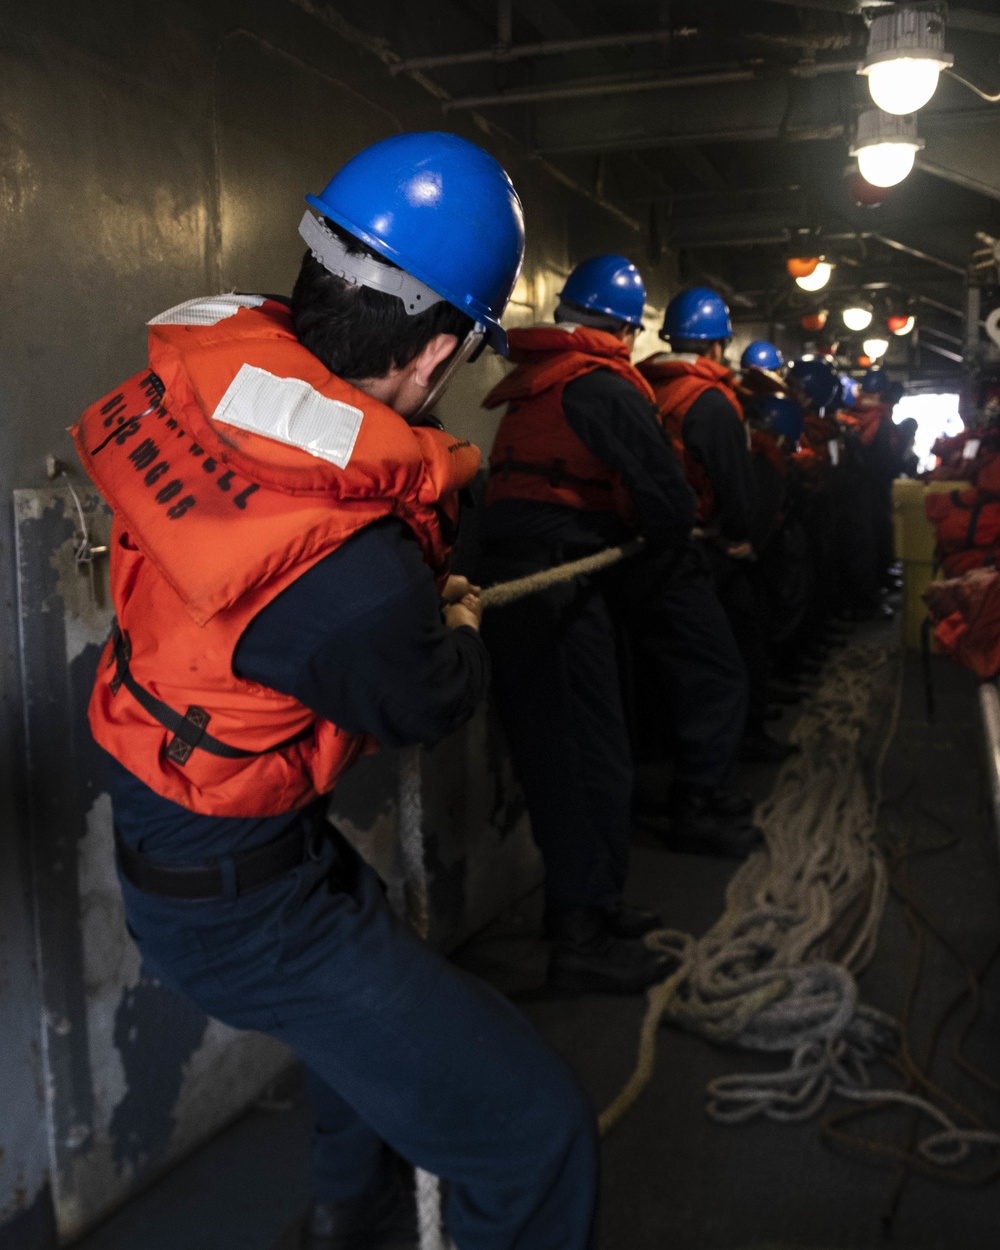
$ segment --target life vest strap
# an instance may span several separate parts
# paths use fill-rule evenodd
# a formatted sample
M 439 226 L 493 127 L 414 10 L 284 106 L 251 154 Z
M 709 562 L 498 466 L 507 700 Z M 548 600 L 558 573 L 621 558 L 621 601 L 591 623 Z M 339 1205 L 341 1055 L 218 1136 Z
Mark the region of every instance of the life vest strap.
M 166 755 L 174 764 L 184 767 L 195 748 L 216 756 L 229 759 L 247 759 L 283 749 L 312 735 L 312 728 L 307 729 L 262 752 L 249 751 L 234 747 L 210 735 L 206 730 L 211 717 L 204 709 L 193 705 L 182 715 L 163 701 L 158 699 L 136 681 L 130 670 L 131 643 L 127 633 L 122 631 L 115 620 L 111 636 L 115 674 L 110 684 L 114 696 L 123 685 L 149 715 L 174 735 L 167 746 Z
M 605 480 L 586 478 L 566 471 L 564 460 L 556 459 L 546 464 L 513 460 L 512 448 L 508 447 L 504 459 L 490 464 L 490 476 L 498 475 L 506 479 L 513 473 L 527 474 L 545 478 L 551 486 L 556 487 L 567 484 L 611 491 L 613 487 L 611 482 Z

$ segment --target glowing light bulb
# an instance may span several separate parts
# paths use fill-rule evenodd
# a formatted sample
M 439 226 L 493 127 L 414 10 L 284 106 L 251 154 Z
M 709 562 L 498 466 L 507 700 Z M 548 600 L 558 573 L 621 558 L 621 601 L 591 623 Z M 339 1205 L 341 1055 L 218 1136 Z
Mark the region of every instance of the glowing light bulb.
M 873 361 L 879 359 L 885 355 L 889 347 L 889 342 L 884 339 L 873 338 L 864 341 L 863 345 L 864 353 Z
M 888 319 L 888 327 L 893 334 L 899 336 L 903 336 L 909 334 L 913 329 L 915 325 L 915 316 L 911 315 L 906 317 L 900 316 L 893 316 Z
M 866 329 L 871 323 L 873 316 L 872 308 L 859 304 L 845 308 L 842 313 L 842 318 L 845 325 L 850 331 L 859 332 Z
M 860 171 L 867 182 L 880 187 L 890 187 L 896 185 L 908 176 L 913 168 L 918 147 L 914 144 L 895 142 L 882 142 L 861 148 L 856 152 Z
M 827 262 L 819 261 L 812 273 L 806 276 L 797 277 L 795 281 L 801 289 L 812 292 L 822 289 L 829 281 L 832 274 L 833 265 Z
M 886 60 L 870 66 L 866 71 L 871 98 L 880 109 L 894 115 L 903 115 L 915 112 L 927 104 L 934 94 L 938 84 L 941 66 L 938 61 L 922 58 L 901 57 L 894 60 Z

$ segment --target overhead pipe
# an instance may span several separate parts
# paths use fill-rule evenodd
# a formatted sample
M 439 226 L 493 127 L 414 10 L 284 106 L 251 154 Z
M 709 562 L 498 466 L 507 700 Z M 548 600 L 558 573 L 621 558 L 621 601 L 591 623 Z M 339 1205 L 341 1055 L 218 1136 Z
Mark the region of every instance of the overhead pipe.
M 922 336 L 920 344 L 921 349 L 925 349 L 952 361 L 959 364 L 964 363 L 964 356 L 954 352 L 949 349 L 939 346 L 933 343 L 927 342 Z
M 676 30 L 661 30 L 626 33 L 609 36 L 598 36 L 516 45 L 512 44 L 460 53 L 421 56 L 403 59 L 389 69 L 393 76 L 420 70 L 490 62 L 504 63 L 520 59 L 537 58 L 612 48 L 666 43 L 678 38 L 690 38 L 700 33 L 697 27 L 683 27 Z
M 964 320 L 964 314 L 961 309 L 944 303 L 926 295 L 918 293 L 914 296 L 920 303 L 952 316 L 960 320 Z
M 472 119 L 485 133 L 498 135 L 517 148 L 553 178 L 577 194 L 582 196 L 637 234 L 643 229 L 642 223 L 613 203 L 598 197 L 536 151 L 525 151 L 523 143 L 509 132 L 481 115 L 474 114 Z M 350 23 L 328 5 L 321 5 L 315 0 L 289 0 L 292 4 L 346 41 L 371 53 L 389 72 L 404 59 L 384 41 L 369 35 Z M 410 71 L 410 76 L 415 84 L 439 101 L 447 101 L 450 97 L 446 90 L 420 71 Z
M 963 345 L 964 340 L 958 337 L 942 331 L 931 325 L 921 324 L 921 331 L 922 335 L 929 334 L 943 341 L 959 347 Z
M 816 141 L 843 138 L 849 134 L 850 123 L 839 122 L 784 130 L 780 124 L 737 130 L 720 130 L 671 134 L 659 133 L 641 134 L 634 131 L 620 137 L 604 137 L 592 135 L 580 142 L 540 143 L 538 150 L 551 155 L 589 154 L 595 151 L 640 150 L 647 148 L 665 148 L 693 144 L 746 143 L 759 141 L 780 140 L 791 142 Z M 975 108 L 926 113 L 923 125 L 938 133 L 992 116 L 989 109 Z M 928 161 L 918 154 L 916 167 L 934 176 L 951 181 L 993 198 L 1000 199 L 1000 189 L 952 172 Z
M 543 146 L 538 150 L 549 155 L 567 155 L 593 152 L 597 150 L 611 152 L 731 143 L 742 143 L 781 139 L 792 142 L 822 141 L 845 137 L 848 127 L 842 123 L 832 123 L 824 126 L 806 127 L 782 132 L 780 126 L 724 131 L 691 132 L 677 135 L 637 135 L 602 141 L 598 146 L 591 140 L 578 144 L 564 144 L 557 146 Z
M 875 232 L 867 231 L 843 231 L 834 233 L 821 233 L 814 237 L 816 245 L 832 242 L 875 240 L 892 249 L 943 269 L 962 278 L 966 277 L 966 269 L 941 258 Z M 788 227 L 779 234 L 771 234 L 739 239 L 696 239 L 689 241 L 674 239 L 675 245 L 687 247 L 699 246 L 706 247 L 716 246 L 761 245 L 790 242 L 796 233 L 793 227 Z M 701 219 L 703 224 L 710 225 L 712 220 Z
M 863 232 L 857 236 L 862 239 L 873 239 L 892 249 L 937 266 L 965 278 L 967 269 L 941 258 L 875 232 Z
M 442 106 L 445 112 L 464 109 L 518 104 L 541 103 L 615 94 L 625 94 L 752 81 L 776 77 L 774 70 L 735 69 L 714 72 L 643 78 L 612 78 L 596 82 L 570 84 L 556 87 L 527 88 L 479 96 L 461 97 L 449 100 Z M 789 67 L 781 72 L 781 76 L 808 78 L 831 73 L 857 72 L 858 60 L 809 64 Z
M 922 152 L 917 154 L 915 167 L 930 175 L 962 187 L 995 200 L 1000 200 L 1000 187 L 994 186 L 957 171 L 952 170 L 928 160 Z M 983 109 L 984 116 L 989 112 Z

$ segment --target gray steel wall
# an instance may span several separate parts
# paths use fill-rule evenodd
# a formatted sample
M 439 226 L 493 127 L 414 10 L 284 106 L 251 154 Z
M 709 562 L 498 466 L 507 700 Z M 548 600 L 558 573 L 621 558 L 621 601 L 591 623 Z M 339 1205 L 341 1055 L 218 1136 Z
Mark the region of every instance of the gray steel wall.
M 449 128 L 482 142 L 506 165 L 526 202 L 529 254 L 511 320 L 530 320 L 551 310 L 561 277 L 575 261 L 596 250 L 624 250 L 643 263 L 641 239 L 583 197 L 565 188 L 518 147 L 451 115 L 445 119 L 433 97 L 407 78 L 396 79 L 321 5 L 305 0 L 166 0 L 151 6 L 116 0 L 38 0 L 34 5 L 5 6 L 0 21 L 0 419 L 4 435 L 0 467 L 0 586 L 0 694 L 3 700 L 0 784 L 0 1246 L 28 1250 L 53 1244 L 43 1114 L 41 1004 L 36 972 L 25 797 L 23 716 L 14 605 L 11 491 L 43 484 L 45 455 L 73 460 L 65 429 L 85 405 L 143 364 L 145 319 L 192 295 L 225 289 L 288 291 L 302 250 L 295 231 L 305 189 L 317 189 L 357 147 L 400 130 Z M 388 5 L 401 49 L 409 54 L 433 51 L 443 29 L 467 34 L 470 44 L 490 43 L 492 32 L 461 7 L 429 2 Z M 453 394 L 442 412 L 456 430 L 488 444 L 491 430 L 475 401 L 501 366 L 485 360 Z M 644 263 L 658 304 L 669 272 L 651 273 Z M 349 21 L 365 11 L 361 4 L 343 4 L 338 10 Z

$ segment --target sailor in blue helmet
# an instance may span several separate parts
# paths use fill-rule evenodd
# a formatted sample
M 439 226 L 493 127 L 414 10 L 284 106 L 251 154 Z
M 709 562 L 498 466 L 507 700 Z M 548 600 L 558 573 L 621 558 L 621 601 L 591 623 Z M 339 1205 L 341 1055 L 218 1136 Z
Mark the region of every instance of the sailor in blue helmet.
M 847 409 L 853 408 L 855 406 L 860 389 L 860 382 L 847 374 L 840 374 L 841 392 L 841 407 Z
M 77 441 L 95 478 L 131 502 L 112 561 L 119 630 L 111 669 L 100 669 L 90 722 L 109 752 L 109 781 L 128 922 L 148 969 L 214 1018 L 279 1038 L 304 1063 L 315 1128 L 312 1207 L 300 1243 L 309 1250 L 350 1250 L 415 1239 L 413 1188 L 402 1176 L 402 1160 L 443 1177 L 447 1234 L 464 1249 L 590 1247 L 597 1169 L 594 1117 L 568 1068 L 500 995 L 441 960 L 390 913 L 377 875 L 326 820 L 327 790 L 357 755 L 376 747 L 435 742 L 464 723 L 487 692 L 490 660 L 479 636 L 480 601 L 473 586 L 446 571 L 460 487 L 479 470 L 478 451 L 442 431 L 428 410 L 456 368 L 484 342 L 505 351 L 500 319 L 522 264 L 523 212 L 506 172 L 484 150 L 451 134 L 396 135 L 361 151 L 314 197 L 300 228 L 307 247 L 291 297 L 213 296 L 188 301 L 153 319 L 149 344 L 170 367 L 149 409 L 149 370 L 141 375 L 143 435 L 160 412 L 171 414 L 170 459 L 183 489 L 153 492 L 126 458 L 140 442 L 128 421 L 109 439 L 100 407 L 81 420 Z M 213 647 L 184 656 L 192 604 Z M 182 690 L 190 712 L 167 705 Z
M 729 311 L 723 299 L 708 287 L 680 291 L 667 305 L 661 337 L 671 345 L 670 353 L 657 353 L 639 366 L 656 391 L 660 420 L 681 459 L 698 499 L 697 515 L 703 555 L 712 570 L 718 593 L 739 646 L 749 677 L 749 705 L 740 752 L 745 760 L 778 763 L 794 750 L 766 732 L 768 660 L 753 566 L 756 553 L 751 542 L 755 511 L 755 482 L 744 415 L 735 377 L 725 363 L 725 350 L 733 334 Z
M 873 365 L 867 369 L 861 381 L 860 388 L 863 393 L 885 396 L 890 386 L 890 380 L 885 370 L 881 366 Z
M 598 551 L 640 533 L 647 539 L 644 553 L 600 575 L 561 586 L 489 614 L 484 631 L 494 662 L 494 691 L 546 868 L 546 920 L 553 942 L 549 981 L 561 990 L 639 993 L 664 971 L 642 942 L 643 932 L 663 920 L 628 905 L 622 896 L 629 859 L 633 766 L 625 710 L 633 701 L 620 683 L 616 624 L 627 637 L 641 670 L 636 695 L 654 685 L 661 693 L 648 719 L 658 736 L 657 773 L 665 776 L 663 753 L 672 728 L 680 742 L 678 773 L 696 784 L 719 785 L 729 766 L 731 726 L 743 713 L 743 676 L 736 648 L 711 650 L 712 623 L 729 632 L 707 576 L 692 563 L 689 539 L 695 504 L 679 463 L 658 429 L 649 386 L 631 363 L 631 347 L 641 326 L 645 295 L 641 274 L 626 257 L 607 255 L 587 259 L 573 270 L 561 292 L 554 323 L 510 331 L 510 354 L 517 367 L 486 397 L 486 407 L 504 409 L 490 457 L 490 479 L 482 528 L 484 555 L 480 581 L 502 580 Z M 692 829 L 674 828 L 677 845 L 692 850 Z M 738 849 L 749 850 L 754 840 L 747 835 Z
M 740 364 L 743 371 L 750 369 L 764 370 L 773 373 L 777 373 L 784 368 L 784 359 L 779 349 L 772 343 L 766 340 L 753 340 L 742 353 Z
M 895 560 L 893 514 L 892 483 L 901 470 L 901 460 L 898 429 L 892 419 L 893 408 L 901 395 L 901 389 L 881 366 L 871 366 L 864 374 L 853 407 L 858 459 L 867 480 L 867 495 L 875 542 L 873 577 L 880 589 L 895 589 L 895 580 L 891 571 Z M 870 592 L 867 597 L 867 612 L 880 617 L 891 611 Z

